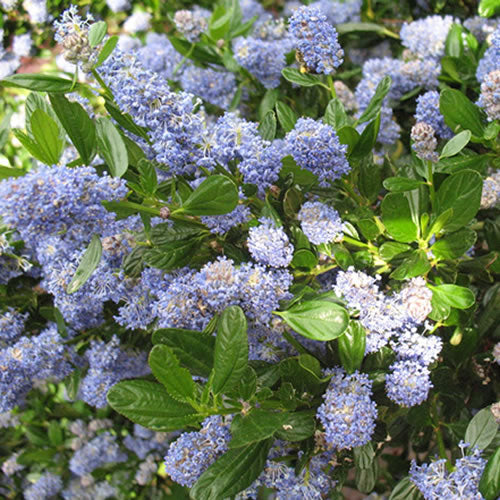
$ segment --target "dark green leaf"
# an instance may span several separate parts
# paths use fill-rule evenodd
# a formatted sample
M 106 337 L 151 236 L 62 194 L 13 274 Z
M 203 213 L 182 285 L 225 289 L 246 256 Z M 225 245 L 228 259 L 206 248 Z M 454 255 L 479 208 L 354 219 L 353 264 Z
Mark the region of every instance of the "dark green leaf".
M 63 441 L 63 435 L 59 422 L 52 420 L 49 425 L 48 432 L 49 442 L 50 440 L 51 445 L 56 447 L 61 445 Z
M 409 257 L 405 258 L 401 264 L 391 273 L 390 277 L 399 280 L 403 280 L 422 275 L 431 269 L 426 252 L 422 250 L 414 250 Z
M 285 132 L 289 132 L 293 129 L 298 118 L 296 114 L 288 105 L 281 101 L 276 102 L 276 109 L 278 120 Z
M 326 123 L 331 126 L 336 130 L 338 130 L 345 126 L 349 124 L 349 120 L 345 111 L 343 103 L 338 98 L 330 99 L 329 105 L 328 103 L 323 120 Z
M 168 345 L 176 356 L 185 367 L 189 368 L 192 373 L 207 378 L 213 368 L 214 358 L 215 339 L 213 336 L 203 335 L 201 332 L 171 328 L 169 329 L 161 329 L 154 332 L 152 339 L 153 344 L 163 344 Z
M 464 439 L 466 443 L 469 443 L 471 449 L 476 447 L 484 451 L 492 441 L 497 433 L 498 427 L 490 407 L 488 407 L 481 410 L 472 418 L 467 427 Z
M 409 477 L 405 477 L 400 481 L 393 490 L 388 500 L 419 500 L 423 498 L 416 486 L 410 479 Z
M 465 130 L 470 130 L 474 136 L 481 138 L 485 130 L 484 115 L 479 108 L 475 105 L 459 90 L 446 88 L 442 91 L 440 97 L 440 110 L 445 119 L 446 124 L 456 133 L 458 125 Z
M 389 234 L 396 240 L 400 242 L 411 242 L 416 240 L 418 233 L 418 228 L 412 218 L 409 202 L 403 193 L 391 193 L 386 195 L 381 205 L 382 213 L 382 220 Z
M 118 383 L 111 388 L 107 395 L 108 402 L 113 409 L 133 422 L 155 431 L 172 431 L 196 424 L 203 419 L 204 415 L 197 415 L 191 406 L 176 401 L 170 396 L 161 384 L 144 380 L 126 380 Z
M 275 113 L 271 110 L 266 113 L 266 114 L 261 122 L 259 126 L 259 132 L 261 136 L 264 140 L 272 141 L 275 138 L 277 125 Z
M 351 320 L 347 329 L 338 339 L 338 344 L 339 354 L 342 365 L 348 373 L 352 373 L 360 368 L 365 354 L 366 340 L 366 332 L 359 322 Z
M 102 21 L 94 22 L 90 27 L 88 31 L 88 39 L 90 47 L 95 47 L 101 43 L 105 36 L 107 32 L 107 26 L 106 22 Z
M 339 142 L 348 146 L 348 152 L 347 150 L 348 155 L 353 151 L 360 139 L 360 135 L 354 127 L 348 126 L 344 126 L 337 131 Z
M 315 254 L 309 250 L 305 249 L 299 249 L 294 253 L 293 258 L 291 264 L 292 267 L 297 268 L 313 269 L 318 263 L 318 260 Z
M 415 179 L 411 179 L 403 177 L 391 177 L 383 180 L 383 185 L 388 191 L 395 192 L 403 192 L 410 191 L 417 188 L 425 183 L 421 181 Z
M 22 452 L 16 459 L 16 462 L 21 465 L 28 466 L 34 464 L 42 464 L 51 462 L 54 456 L 58 451 L 54 448 L 48 449 L 38 448 L 34 449 L 29 447 L 27 450 Z
M 434 243 L 431 248 L 431 250 L 435 257 L 439 259 L 453 259 L 461 256 L 475 243 L 477 236 L 474 230 L 467 228 L 460 229 L 461 230 L 448 234 Z
M 237 448 L 267 439 L 272 436 L 277 430 L 281 428 L 286 419 L 286 413 L 273 412 L 266 410 L 257 408 L 252 410 L 247 416 L 237 415 L 234 418 L 231 425 L 231 430 L 232 438 L 228 445 L 229 448 Z
M 44 155 L 50 160 L 48 164 L 57 164 L 61 155 L 64 143 L 60 138 L 61 133 L 58 125 L 46 112 L 41 109 L 36 109 L 31 116 L 31 127 L 33 138 Z
M 149 137 L 147 133 L 147 129 L 143 127 L 136 125 L 131 117 L 128 113 L 122 113 L 115 103 L 109 100 L 106 100 L 105 107 L 110 115 L 120 126 L 147 141 L 149 141 Z
M 182 368 L 179 361 L 171 348 L 163 344 L 159 344 L 154 346 L 149 355 L 149 364 L 153 374 L 161 384 L 163 384 L 169 394 L 175 399 L 182 402 L 188 402 L 194 399 L 196 387 L 194 382 L 189 372 L 186 368 Z
M 280 429 L 276 431 L 276 438 L 288 441 L 295 442 L 304 440 L 314 435 L 315 429 L 315 421 L 314 416 L 311 412 L 305 411 L 300 412 L 286 413 L 286 418 Z
M 469 149 L 461 151 L 460 155 L 449 158 L 441 159 L 435 166 L 435 172 L 450 173 L 454 173 L 464 169 L 483 169 L 487 164 L 490 158 L 487 154 L 480 155 L 476 154 L 471 154 Z
M 73 81 L 67 79 L 52 75 L 20 73 L 7 77 L 0 81 L 0 84 L 6 87 L 11 87 L 24 88 L 30 90 L 44 92 L 62 92 L 64 93 L 78 90 L 81 86 L 79 84 L 73 85 Z
M 349 155 L 349 158 L 354 161 L 358 161 L 370 153 L 375 145 L 377 138 L 380 126 L 380 113 L 378 113 L 374 119 L 366 126 L 362 133 L 353 150 Z
M 102 247 L 100 238 L 98 235 L 94 234 L 89 245 L 84 253 L 72 279 L 67 286 L 66 291 L 69 294 L 76 292 L 89 278 L 99 264 L 102 253 Z
M 199 244 L 199 238 L 191 238 L 189 239 L 174 241 L 167 244 L 159 246 L 146 250 L 144 254 L 144 261 L 152 267 L 165 270 L 170 270 L 182 267 L 189 263 L 193 256 L 192 250 Z
M 204 180 L 185 202 L 182 207 L 182 211 L 190 215 L 219 215 L 231 212 L 236 206 L 239 200 L 238 191 L 234 183 L 228 177 L 221 175 L 213 175 Z
M 291 328 L 298 333 L 308 338 L 316 340 L 325 341 L 332 340 L 340 336 L 345 331 L 348 326 L 349 318 L 347 311 L 342 307 L 332 302 L 321 300 L 313 300 L 297 304 L 285 311 L 276 311 L 275 313 L 284 319 Z
M 480 480 L 479 489 L 485 500 L 496 500 L 500 494 L 500 446 L 489 459 Z
M 54 110 L 76 149 L 85 164 L 89 165 L 95 154 L 96 130 L 93 122 L 80 104 L 76 102 L 70 102 L 62 94 L 51 94 L 49 97 Z
M 464 130 L 455 136 L 446 143 L 440 155 L 440 159 L 451 157 L 457 154 L 469 143 L 471 136 L 470 130 Z
M 461 286 L 450 284 L 444 284 L 437 286 L 430 286 L 433 293 L 439 300 L 452 307 L 459 309 L 466 309 L 474 305 L 475 299 L 473 292 L 469 289 Z
M 395 242 L 387 242 L 382 244 L 379 250 L 379 255 L 386 261 L 390 261 L 396 256 L 408 251 L 412 249 L 409 245 L 401 243 Z
M 385 76 L 379 83 L 374 94 L 367 107 L 361 115 L 357 121 L 357 123 L 361 123 L 373 120 L 380 111 L 382 103 L 389 91 L 392 83 L 392 80 L 390 76 Z
M 378 463 L 376 460 L 372 462 L 371 467 L 365 468 L 356 467 L 355 472 L 355 480 L 356 486 L 358 490 L 364 493 L 370 493 L 373 489 L 377 481 L 379 473 L 379 468 Z
M 141 159 L 138 164 L 138 169 L 140 173 L 140 183 L 144 190 L 149 194 L 155 194 L 158 183 L 155 166 L 149 161 L 145 159 Z
M 119 38 L 117 35 L 113 35 L 106 41 L 103 47 L 100 52 L 96 63 L 94 68 L 97 68 L 102 65 L 111 54 L 115 48 L 118 42 Z
M 287 67 L 282 70 L 282 74 L 285 79 L 291 82 L 299 85 L 305 87 L 309 87 L 317 85 L 323 85 L 320 77 L 318 76 L 306 73 L 303 73 L 299 70 L 295 68 Z
M 214 364 L 213 372 L 211 377 L 212 391 L 217 394 L 230 390 L 238 381 L 246 369 L 248 361 L 248 349 L 247 324 L 245 316 L 240 307 L 236 306 L 231 306 L 224 310 L 219 320 L 215 345 Z
M 96 120 L 96 128 L 97 146 L 100 154 L 105 161 L 109 168 L 113 177 L 120 177 L 128 170 L 128 156 L 125 144 L 120 134 L 111 121 L 107 118 L 101 117 Z
M 202 474 L 190 491 L 190 495 L 193 500 L 211 500 L 228 498 L 249 487 L 259 475 L 264 467 L 273 440 L 269 439 L 240 448 L 230 450 L 223 455 Z

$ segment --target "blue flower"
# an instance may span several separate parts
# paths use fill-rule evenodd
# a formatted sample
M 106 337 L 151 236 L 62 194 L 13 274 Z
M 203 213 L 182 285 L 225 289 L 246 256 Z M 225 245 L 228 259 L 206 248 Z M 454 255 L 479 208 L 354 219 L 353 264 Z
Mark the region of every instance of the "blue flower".
M 391 371 L 386 377 L 386 388 L 387 396 L 393 401 L 401 406 L 410 407 L 420 404 L 427 399 L 429 391 L 433 386 L 430 377 L 430 372 L 426 365 L 422 363 L 419 359 L 410 359 L 412 358 L 394 362 L 390 367 Z
M 344 224 L 337 211 L 331 207 L 320 202 L 305 202 L 302 206 L 298 214 L 298 218 L 301 222 L 301 228 L 311 243 L 315 244 L 328 243 L 341 240 L 343 236 L 342 232 L 344 228 Z
M 449 139 L 453 137 L 453 133 L 449 127 L 445 123 L 443 115 L 440 112 L 439 105 L 440 97 L 438 91 L 428 91 L 417 98 L 417 103 L 415 116 L 416 122 L 424 122 L 430 125 L 434 130 L 437 135 L 444 139 Z

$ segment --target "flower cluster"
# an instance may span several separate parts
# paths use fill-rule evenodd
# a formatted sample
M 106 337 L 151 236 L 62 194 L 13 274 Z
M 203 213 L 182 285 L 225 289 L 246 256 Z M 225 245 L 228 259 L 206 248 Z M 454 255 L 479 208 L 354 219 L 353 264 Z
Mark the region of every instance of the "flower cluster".
M 301 223 L 301 227 L 304 233 L 308 238 L 310 242 L 317 245 L 331 242 L 340 241 L 343 237 L 342 232 L 344 228 L 344 224 L 337 211 L 331 207 L 320 202 L 306 202 L 301 208 L 298 214 L 298 218 Z

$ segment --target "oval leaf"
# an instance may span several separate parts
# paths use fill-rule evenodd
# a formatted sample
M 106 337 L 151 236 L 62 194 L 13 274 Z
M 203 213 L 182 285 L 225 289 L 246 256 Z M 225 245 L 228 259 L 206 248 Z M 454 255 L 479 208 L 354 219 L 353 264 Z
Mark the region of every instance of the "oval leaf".
M 234 183 L 228 177 L 221 175 L 208 176 L 188 198 L 182 206 L 182 211 L 190 215 L 219 215 L 231 212 L 236 206 L 239 200 L 238 191 Z
M 410 191 L 419 187 L 425 183 L 423 181 L 419 181 L 415 179 L 411 179 L 402 177 L 392 177 L 384 180 L 383 185 L 388 191 L 395 192 L 401 192 Z
M 99 21 L 92 24 L 89 29 L 88 34 L 88 39 L 90 47 L 95 47 L 101 43 L 105 36 L 107 32 L 107 23 L 103 21 Z
M 438 300 L 452 307 L 460 309 L 466 309 L 474 305 L 475 299 L 473 292 L 467 288 L 461 286 L 450 284 L 445 284 L 437 286 L 429 286 Z
M 457 154 L 467 145 L 470 140 L 472 134 L 471 134 L 470 130 L 464 130 L 448 141 L 443 148 L 440 159 L 447 158 L 453 156 Z
M 356 370 L 360 368 L 365 354 L 366 340 L 366 332 L 359 322 L 355 321 L 351 321 L 346 331 L 338 339 L 339 354 L 342 365 L 348 373 L 352 373 Z
M 486 500 L 495 500 L 500 494 L 500 446 L 489 459 L 480 480 L 479 487 L 480 492 Z
M 467 427 L 464 440 L 470 445 L 470 448 L 476 447 L 483 450 L 492 442 L 498 430 L 498 426 L 492 413 L 490 407 L 488 407 L 481 410 L 472 418 Z
M 99 118 L 96 122 L 97 145 L 100 154 L 108 166 L 113 177 L 120 177 L 128 170 L 128 156 L 125 144 L 119 132 L 109 119 L 105 118 Z
M 417 237 L 418 233 L 418 229 L 412 218 L 409 202 L 403 194 L 399 193 L 391 193 L 386 195 L 381 205 L 382 213 L 382 220 L 389 234 L 396 240 L 400 242 L 406 243 L 414 241 Z
M 100 261 L 102 253 L 102 248 L 101 241 L 98 235 L 93 235 L 91 241 L 84 254 L 72 279 L 66 288 L 66 292 L 70 294 L 75 292 L 86 282 L 97 267 Z

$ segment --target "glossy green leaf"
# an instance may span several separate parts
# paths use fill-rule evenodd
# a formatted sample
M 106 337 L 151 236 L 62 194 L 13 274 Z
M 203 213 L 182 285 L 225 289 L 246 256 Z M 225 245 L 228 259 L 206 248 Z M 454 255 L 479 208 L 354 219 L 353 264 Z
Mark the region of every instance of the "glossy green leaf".
M 496 500 L 500 495 L 500 446 L 489 459 L 484 470 L 479 483 L 479 490 L 485 500 Z
M 377 86 L 374 94 L 367 107 L 358 119 L 356 123 L 361 123 L 373 120 L 380 111 L 383 101 L 387 95 L 389 91 L 392 84 L 392 80 L 390 76 L 384 76 Z
M 389 177 L 383 181 L 383 185 L 386 190 L 393 192 L 403 192 L 410 191 L 417 188 L 425 183 L 421 181 L 415 179 L 411 179 L 403 177 Z
M 440 97 L 440 110 L 444 118 L 446 123 L 452 130 L 457 131 L 457 126 L 465 130 L 470 130 L 473 135 L 479 138 L 483 136 L 485 129 L 485 124 L 484 115 L 479 108 L 475 105 L 459 90 L 447 88 L 442 91 Z
M 316 340 L 325 341 L 332 340 L 340 336 L 348 328 L 349 317 L 347 311 L 342 307 L 332 302 L 321 300 L 312 300 L 297 304 L 285 311 L 275 311 L 276 314 L 283 318 L 288 325 L 296 332 L 308 338 Z
M 415 241 L 418 234 L 418 230 L 417 226 L 413 220 L 408 199 L 401 193 L 391 193 L 386 195 L 381 205 L 382 215 L 382 220 L 389 234 L 397 241 L 405 243 Z
M 396 256 L 409 251 L 412 250 L 412 247 L 406 244 L 395 242 L 390 242 L 390 241 L 381 245 L 379 249 L 379 256 L 386 261 L 390 261 Z
M 307 249 L 299 249 L 294 253 L 292 261 L 291 266 L 295 268 L 304 268 L 310 270 L 314 268 L 318 263 L 318 259 L 314 253 Z
M 213 175 L 204 180 L 189 197 L 184 203 L 182 207 L 183 212 L 190 215 L 217 215 L 229 213 L 235 208 L 239 201 L 238 191 L 235 184 L 228 177 L 221 175 Z
M 215 345 L 214 362 L 213 373 L 211 377 L 211 382 L 212 390 L 216 395 L 230 390 L 238 381 L 246 369 L 248 361 L 248 351 L 247 322 L 244 314 L 240 307 L 236 306 L 230 306 L 224 310 L 219 320 Z
M 45 151 L 41 149 L 38 143 L 22 131 L 18 129 L 13 129 L 12 131 L 14 135 L 30 154 L 43 163 L 49 165 L 52 163 L 51 159 L 46 155 Z
M 167 390 L 170 396 L 179 401 L 188 402 L 194 399 L 196 387 L 191 375 L 187 369 L 180 366 L 180 362 L 171 348 L 163 344 L 159 344 L 154 346 L 149 355 L 149 364 L 153 374 L 156 378 Z
M 54 110 L 61 123 L 79 154 L 85 164 L 89 165 L 95 154 L 96 130 L 93 122 L 80 104 L 76 102 L 71 102 L 65 98 L 63 94 L 50 94 L 49 97 Z
M 325 123 L 331 126 L 336 130 L 338 130 L 343 127 L 349 124 L 349 120 L 347 115 L 345 111 L 343 103 L 337 98 L 333 98 L 335 99 L 331 99 L 327 106 L 323 120 Z
M 433 293 L 439 300 L 452 307 L 459 309 L 466 309 L 474 305 L 475 299 L 473 292 L 469 288 L 451 284 L 444 284 L 437 286 L 430 286 Z
M 339 355 L 342 365 L 348 373 L 352 373 L 360 368 L 365 354 L 366 342 L 366 332 L 359 322 L 351 320 L 347 329 L 338 339 L 338 345 Z
M 314 435 L 316 425 L 314 415 L 311 411 L 302 411 L 300 412 L 285 413 L 286 417 L 280 429 L 276 431 L 275 436 L 279 439 L 294 442 L 301 441 Z
M 460 24 L 453 23 L 448 33 L 445 44 L 445 52 L 447 56 L 458 58 L 462 57 L 463 53 L 463 30 Z
M 74 86 L 72 80 L 52 75 L 20 73 L 19 74 L 15 74 L 0 80 L 0 85 L 7 87 L 23 88 L 34 91 L 47 92 L 60 92 L 65 93 L 78 90 L 80 86 L 77 82 Z
M 106 163 L 113 177 L 121 177 L 127 171 L 129 162 L 126 146 L 120 134 L 111 121 L 107 118 L 98 118 L 96 121 L 96 128 L 97 146 L 99 153 Z
M 199 239 L 195 237 L 192 238 L 175 241 L 146 250 L 144 254 L 144 261 L 152 267 L 165 270 L 170 270 L 177 269 L 186 265 L 190 262 L 193 256 L 193 249 L 199 245 Z
M 100 261 L 102 253 L 102 247 L 100 238 L 98 235 L 94 234 L 88 247 L 82 257 L 73 277 L 67 286 L 66 291 L 69 294 L 73 293 L 83 286 L 97 267 Z
M 112 53 L 117 45 L 119 38 L 117 35 L 113 35 L 106 41 L 98 56 L 95 66 L 96 69 L 103 64 L 106 60 Z
M 460 230 L 446 235 L 442 238 L 438 240 L 432 245 L 431 250 L 435 257 L 439 259 L 453 259 L 461 256 L 475 243 L 477 236 L 476 232 L 468 228 L 464 228 Z
M 259 475 L 264 467 L 273 440 L 269 439 L 248 445 L 243 447 L 230 450 L 216 460 L 199 478 L 190 491 L 190 497 L 194 500 L 212 500 L 229 498 L 250 486 Z
M 466 443 L 469 443 L 471 449 L 476 447 L 482 450 L 486 449 L 492 441 L 497 433 L 498 427 L 490 407 L 488 407 L 481 410 L 472 418 L 467 427 L 464 439 Z
M 365 157 L 372 150 L 376 143 L 380 126 L 380 112 L 375 117 L 365 128 L 362 133 L 353 150 L 349 154 L 349 158 L 354 161 L 358 161 Z
M 261 136 L 264 140 L 272 141 L 275 137 L 276 133 L 277 123 L 275 113 L 271 110 L 266 113 L 259 126 L 259 132 Z
M 228 445 L 229 448 L 237 448 L 270 438 L 277 430 L 281 428 L 286 419 L 286 414 L 281 412 L 274 412 L 267 410 L 256 408 L 246 416 L 236 415 L 233 419 L 231 426 L 231 430 L 232 438 Z
M 419 276 L 424 274 L 432 268 L 428 260 L 427 254 L 422 250 L 414 250 L 409 256 L 405 258 L 399 266 L 391 273 L 390 277 L 399 280 L 403 280 Z
M 287 67 L 282 70 L 282 74 L 284 78 L 290 82 L 295 83 L 301 86 L 305 87 L 309 87 L 317 85 L 323 85 L 320 77 L 319 76 L 301 72 L 301 71 L 295 68 Z
M 115 384 L 109 391 L 107 395 L 108 402 L 113 409 L 133 422 L 155 431 L 162 431 L 167 432 L 183 428 L 190 425 L 194 425 L 203 420 L 204 415 L 198 415 L 191 406 L 177 401 L 168 394 L 166 390 L 161 384 L 144 380 L 127 380 Z
M 298 118 L 296 114 L 288 105 L 281 101 L 276 102 L 276 109 L 278 120 L 281 126 L 285 132 L 289 132 L 293 129 Z
M 471 170 L 463 170 L 446 178 L 441 185 L 436 196 L 436 213 L 441 214 L 450 208 L 453 208 L 453 215 L 443 228 L 446 232 L 454 232 L 467 224 L 473 219 L 480 207 L 482 188 L 482 179 L 480 174 Z
M 485 17 L 492 17 L 495 13 L 500 11 L 500 3 L 496 0 L 481 0 L 478 8 L 478 12 L 480 16 Z
M 470 130 L 464 130 L 455 136 L 446 143 L 440 155 L 440 159 L 451 157 L 457 154 L 469 143 L 471 136 Z
M 57 164 L 61 156 L 64 144 L 60 137 L 61 133 L 58 125 L 55 120 L 50 117 L 43 109 L 36 109 L 31 116 L 31 130 L 33 137 L 41 151 L 43 151 L 44 156 L 50 160 L 48 164 Z
M 414 483 L 410 479 L 409 477 L 405 477 L 400 481 L 393 490 L 388 500 L 420 500 L 423 498 L 420 492 Z

